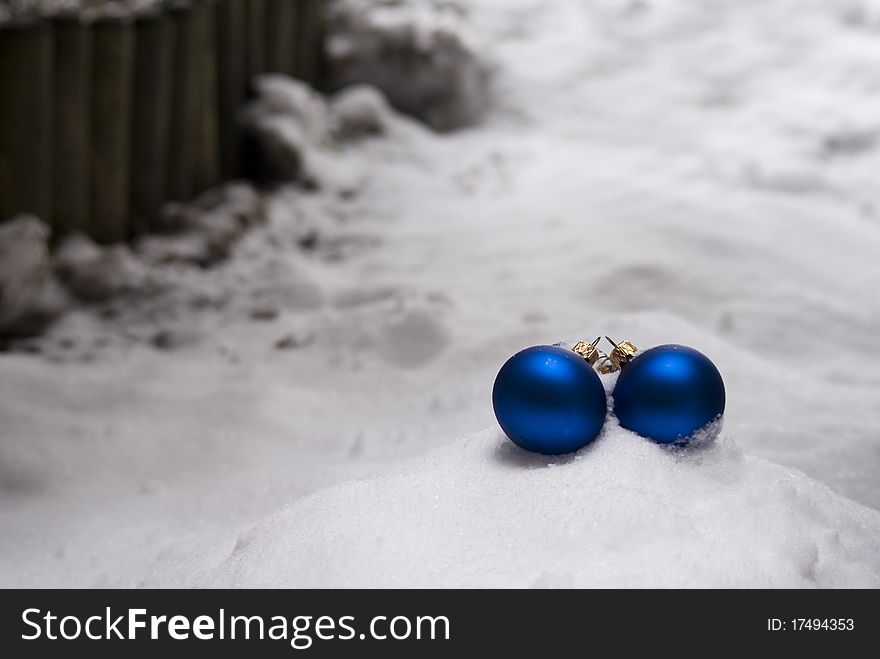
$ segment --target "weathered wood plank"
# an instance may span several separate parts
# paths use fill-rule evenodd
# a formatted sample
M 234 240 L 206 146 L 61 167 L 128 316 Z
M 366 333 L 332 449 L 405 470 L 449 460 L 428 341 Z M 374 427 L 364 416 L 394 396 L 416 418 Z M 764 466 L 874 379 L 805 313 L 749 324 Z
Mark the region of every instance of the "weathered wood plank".
M 130 196 L 131 112 L 133 86 L 134 32 L 130 19 L 123 15 L 104 15 L 96 18 L 92 27 L 91 162 L 91 211 L 87 226 L 90 234 L 97 242 L 110 243 L 127 240 L 130 235 L 129 213 Z
M 131 210 L 134 234 L 144 233 L 155 227 L 165 196 L 174 69 L 174 28 L 171 16 L 156 8 L 138 13 L 136 17 L 136 43 L 134 59 L 134 82 L 132 116 L 131 187 Z
M 19 213 L 32 213 L 45 220 L 50 220 L 52 208 L 52 160 L 53 106 L 53 33 L 49 22 L 35 19 L 24 22 L 10 23 L 0 28 L 0 107 L 2 114 L 0 125 L 0 221 Z

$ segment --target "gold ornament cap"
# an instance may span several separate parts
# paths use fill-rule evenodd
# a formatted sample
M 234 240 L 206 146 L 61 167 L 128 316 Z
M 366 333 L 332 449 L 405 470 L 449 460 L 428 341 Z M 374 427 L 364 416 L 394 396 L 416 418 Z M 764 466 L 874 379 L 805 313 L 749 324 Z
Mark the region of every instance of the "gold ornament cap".
M 597 348 L 598 344 L 602 337 L 598 337 L 593 343 L 588 343 L 584 341 L 577 342 L 571 349 L 583 358 L 592 366 L 602 357 L 604 356 Z
M 632 343 L 628 341 L 623 341 L 617 344 L 613 340 L 606 336 L 606 338 L 614 347 L 609 356 L 610 361 L 616 370 L 621 369 L 633 359 L 638 351 L 638 348 Z

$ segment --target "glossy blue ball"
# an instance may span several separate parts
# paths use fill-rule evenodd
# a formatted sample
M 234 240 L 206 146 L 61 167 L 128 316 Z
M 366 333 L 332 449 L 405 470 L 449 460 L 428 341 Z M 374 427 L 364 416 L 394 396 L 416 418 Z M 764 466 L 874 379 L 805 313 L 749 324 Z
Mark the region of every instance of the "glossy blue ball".
M 555 455 L 573 452 L 583 447 L 597 437 L 604 423 L 607 411 L 606 393 L 598 375 L 584 359 L 570 350 L 552 346 L 536 346 L 524 350 L 511 357 L 499 371 L 494 385 L 493 404 L 497 420 L 505 433 L 514 443 L 527 450 L 545 454 Z
M 613 393 L 613 409 L 622 427 L 661 444 L 687 444 L 697 432 L 719 418 L 724 413 L 726 397 L 722 376 L 711 360 L 697 350 L 679 345 L 661 345 L 639 354 L 621 371 Z

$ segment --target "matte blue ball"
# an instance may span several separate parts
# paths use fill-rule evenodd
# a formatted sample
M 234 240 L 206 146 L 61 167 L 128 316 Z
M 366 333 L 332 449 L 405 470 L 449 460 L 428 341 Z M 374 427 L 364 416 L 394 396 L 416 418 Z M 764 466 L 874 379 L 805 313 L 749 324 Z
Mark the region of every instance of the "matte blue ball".
M 573 452 L 588 444 L 597 437 L 604 423 L 607 411 L 606 393 L 598 375 L 584 359 L 570 350 L 551 346 L 539 346 L 526 349 L 511 357 L 499 371 L 494 385 L 493 402 L 496 417 L 506 435 L 515 443 L 526 450 L 553 455 Z
M 664 444 L 687 444 L 697 432 L 720 417 L 724 413 L 726 397 L 722 376 L 711 360 L 697 350 L 679 345 L 661 345 L 639 354 L 621 371 L 613 393 L 613 408 L 621 426 L 656 442 Z

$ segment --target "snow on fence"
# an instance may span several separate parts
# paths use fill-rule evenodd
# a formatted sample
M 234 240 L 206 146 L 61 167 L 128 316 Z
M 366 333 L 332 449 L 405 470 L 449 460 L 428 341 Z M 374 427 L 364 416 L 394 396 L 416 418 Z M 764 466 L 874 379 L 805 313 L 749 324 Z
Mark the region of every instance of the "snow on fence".
M 249 81 L 261 73 L 281 73 L 316 82 L 321 34 L 321 0 L 168 0 L 144 5 L 137 11 L 72 12 L 17 18 L 0 25 L 0 222 L 26 212 L 47 220 L 56 236 L 80 229 L 102 243 L 120 242 L 155 228 L 162 204 L 169 200 L 184 201 L 240 172 L 238 115 L 248 96 Z

